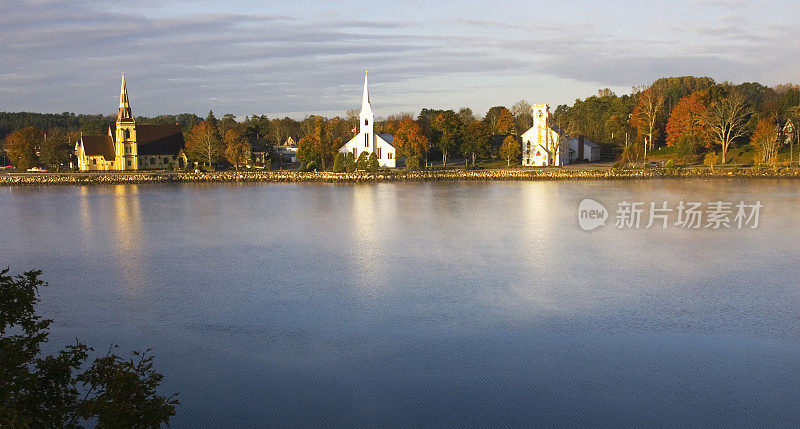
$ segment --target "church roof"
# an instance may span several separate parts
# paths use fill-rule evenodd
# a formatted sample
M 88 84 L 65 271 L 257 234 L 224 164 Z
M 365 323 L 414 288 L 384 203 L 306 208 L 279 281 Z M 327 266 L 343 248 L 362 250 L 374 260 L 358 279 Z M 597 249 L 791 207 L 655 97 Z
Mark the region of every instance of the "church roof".
M 153 155 L 172 154 L 177 155 L 185 145 L 184 140 L 180 126 L 176 125 L 136 125 L 136 136 L 139 155 Z
M 113 160 L 115 157 L 115 150 L 111 135 L 101 135 L 99 136 L 82 136 L 81 139 L 86 156 L 102 156 L 107 160 Z
M 393 135 L 389 134 L 377 134 L 380 138 L 384 140 L 385 142 L 394 147 L 393 143 L 394 137 Z

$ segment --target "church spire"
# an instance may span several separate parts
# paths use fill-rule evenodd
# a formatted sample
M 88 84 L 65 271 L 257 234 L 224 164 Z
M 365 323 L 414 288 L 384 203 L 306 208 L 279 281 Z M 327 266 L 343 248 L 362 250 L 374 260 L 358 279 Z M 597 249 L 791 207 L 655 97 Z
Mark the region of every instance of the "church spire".
M 365 69 L 365 76 L 363 92 L 362 105 L 362 111 L 366 109 L 365 108 L 369 107 L 370 101 L 369 96 L 368 85 L 367 72 Z
M 129 103 L 126 85 L 125 76 L 123 72 L 122 77 L 120 99 L 117 122 L 129 121 L 133 120 L 131 109 Z

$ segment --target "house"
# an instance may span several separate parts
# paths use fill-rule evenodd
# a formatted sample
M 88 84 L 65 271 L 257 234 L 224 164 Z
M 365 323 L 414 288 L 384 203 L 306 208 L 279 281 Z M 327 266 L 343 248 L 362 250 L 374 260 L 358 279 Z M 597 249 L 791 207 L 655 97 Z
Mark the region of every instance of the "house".
M 152 125 L 136 124 L 129 103 L 125 78 L 123 73 L 119 106 L 115 129 L 109 128 L 107 134 L 96 136 L 82 135 L 75 148 L 79 170 L 84 171 L 135 170 L 150 170 L 155 169 L 182 168 L 186 165 L 185 146 L 182 130 L 179 125 Z
M 396 152 L 393 144 L 394 136 L 390 134 L 375 134 L 373 129 L 374 123 L 374 114 L 371 108 L 368 86 L 367 76 L 365 71 L 365 76 L 362 100 L 362 106 L 359 118 L 359 133 L 338 150 L 342 153 L 351 153 L 357 158 L 363 153 L 371 154 L 376 153 L 380 167 L 396 167 Z
M 569 150 L 565 133 L 550 122 L 549 106 L 545 104 L 532 105 L 533 111 L 533 126 L 521 135 L 522 141 L 522 166 L 557 166 L 569 164 Z
M 291 162 L 297 162 L 296 159 L 298 147 L 294 139 L 290 135 L 284 143 L 276 146 L 275 149 L 277 153 L 281 158 Z
M 569 151 L 570 155 L 569 159 L 570 163 L 586 161 L 591 162 L 600 161 L 600 153 L 601 149 L 599 145 L 582 136 L 574 137 L 569 140 Z

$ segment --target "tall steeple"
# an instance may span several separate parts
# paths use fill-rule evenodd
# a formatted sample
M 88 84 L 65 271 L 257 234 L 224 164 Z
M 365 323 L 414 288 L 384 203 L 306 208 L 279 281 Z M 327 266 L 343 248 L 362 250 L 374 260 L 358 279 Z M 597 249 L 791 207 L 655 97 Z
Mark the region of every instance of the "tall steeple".
M 372 134 L 374 115 L 370 103 L 368 85 L 367 72 L 365 69 L 365 75 L 361 111 L 359 116 L 360 118 L 360 133 Z
M 117 122 L 126 122 L 133 121 L 132 112 L 129 103 L 126 85 L 125 76 L 123 72 L 122 77 L 120 99 Z

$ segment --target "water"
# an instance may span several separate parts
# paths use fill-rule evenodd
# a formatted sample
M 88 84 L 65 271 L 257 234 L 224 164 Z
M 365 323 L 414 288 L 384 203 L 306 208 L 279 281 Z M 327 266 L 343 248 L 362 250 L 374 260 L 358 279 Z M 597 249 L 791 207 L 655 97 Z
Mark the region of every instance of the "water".
M 158 369 L 166 375 L 162 392 L 180 392 L 181 405 L 173 422 L 175 427 L 238 426 L 547 426 L 800 426 L 800 233 L 796 209 L 800 200 L 796 181 L 750 180 L 656 180 L 636 182 L 525 182 L 346 185 L 239 184 L 0 188 L 1 262 L 16 272 L 39 267 L 52 286 L 44 291 L 41 312 L 55 320 L 51 346 L 63 346 L 77 337 L 101 350 L 118 343 L 122 352 L 153 347 Z M 762 201 L 760 227 L 754 230 L 616 230 L 612 223 L 588 233 L 578 228 L 577 205 L 584 198 L 595 198 L 613 211 L 619 201 Z

